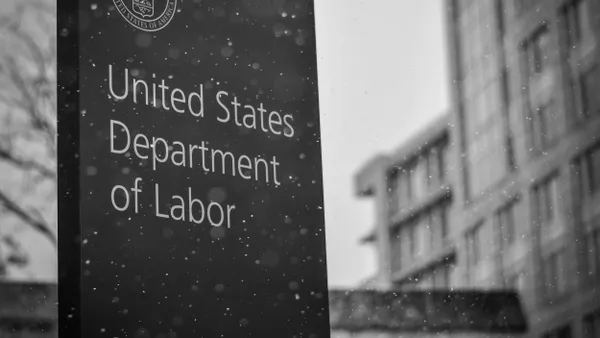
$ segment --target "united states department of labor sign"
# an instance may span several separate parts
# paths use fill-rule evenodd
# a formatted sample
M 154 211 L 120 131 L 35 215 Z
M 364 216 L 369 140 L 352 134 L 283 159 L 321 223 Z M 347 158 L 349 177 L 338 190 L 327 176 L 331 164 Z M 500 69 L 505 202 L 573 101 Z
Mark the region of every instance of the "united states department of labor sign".
M 329 338 L 329 324 L 320 131 L 314 13 L 312 0 L 95 0 L 60 0 L 59 5 L 59 106 L 59 175 L 60 337 L 106 338 L 285 337 Z
M 138 29 L 149 32 L 156 32 L 166 27 L 171 21 L 175 15 L 177 10 L 177 0 L 113 0 L 116 7 L 125 20 Z

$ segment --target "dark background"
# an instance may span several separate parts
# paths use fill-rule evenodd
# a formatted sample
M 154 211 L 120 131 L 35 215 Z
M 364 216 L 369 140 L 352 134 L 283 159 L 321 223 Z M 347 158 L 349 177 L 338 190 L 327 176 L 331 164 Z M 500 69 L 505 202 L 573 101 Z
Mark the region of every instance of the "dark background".
M 178 3 L 178 12 L 167 27 L 155 33 L 145 33 L 130 26 L 116 10 L 112 2 L 80 2 L 80 151 L 82 264 L 81 305 L 82 337 L 325 337 L 329 336 L 325 245 L 313 5 L 311 1 L 257 0 L 233 1 L 185 1 Z M 192 169 L 163 164 L 155 171 L 140 159 L 110 153 L 109 119 L 125 122 L 133 135 L 140 133 L 186 144 L 207 141 L 211 147 L 251 156 L 278 157 L 280 186 L 214 173 L 205 174 L 199 166 Z M 108 64 L 120 75 L 126 67 L 151 84 L 153 72 L 157 81 L 164 78 L 171 88 L 178 87 L 188 94 L 204 84 L 205 118 L 197 119 L 186 113 L 180 114 L 133 103 L 130 97 L 120 103 L 109 98 Z M 188 186 L 207 206 L 210 199 L 236 205 L 231 228 L 213 228 L 207 223 L 196 225 L 188 222 L 158 219 L 154 215 L 154 182 L 160 184 L 162 202 L 168 203 L 172 194 L 187 196 Z M 218 90 L 223 90 L 256 107 L 262 102 L 266 109 L 293 114 L 295 135 L 291 138 L 238 128 L 233 122 L 222 124 L 215 119 L 221 111 L 214 98 Z M 136 176 L 143 179 L 139 214 L 115 211 L 110 202 L 110 191 L 116 183 L 131 188 Z M 122 92 L 123 75 L 115 76 L 117 94 Z

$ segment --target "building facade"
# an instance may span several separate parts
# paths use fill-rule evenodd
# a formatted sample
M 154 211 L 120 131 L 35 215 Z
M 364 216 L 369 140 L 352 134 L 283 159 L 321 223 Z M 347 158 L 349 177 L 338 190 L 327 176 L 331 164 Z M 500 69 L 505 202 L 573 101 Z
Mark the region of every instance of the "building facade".
M 377 206 L 377 219 L 374 233 L 368 237 L 378 248 L 380 269 L 375 286 L 384 288 L 401 287 L 435 287 L 495 289 L 516 289 L 522 297 L 530 326 L 529 337 L 552 338 L 600 338 L 600 0 L 454 0 L 449 2 L 445 14 L 449 44 L 452 107 L 446 122 L 449 141 L 446 198 L 448 205 L 446 244 L 431 251 L 424 250 L 424 258 L 412 255 L 422 249 L 420 238 L 409 230 L 401 231 L 405 219 L 392 211 L 398 205 L 412 217 L 420 213 L 419 206 L 428 203 L 429 194 L 420 195 L 421 204 L 405 203 L 401 197 L 408 184 L 395 185 L 395 168 L 405 168 L 404 160 L 412 156 L 382 156 L 367 164 L 357 177 L 358 193 L 374 195 Z M 436 136 L 429 127 L 418 142 L 403 147 L 407 153 L 420 154 L 420 149 Z M 450 277 L 439 277 L 433 282 L 424 282 L 427 271 L 447 271 Z M 411 179 L 422 182 L 421 173 L 410 172 Z
M 452 237 L 457 235 L 454 218 L 458 217 L 454 207 L 454 187 L 457 181 L 456 168 L 451 136 L 450 115 L 445 114 L 392 154 L 377 156 L 363 167 L 356 176 L 356 186 L 358 195 L 374 197 L 376 207 L 376 222 L 373 232 L 364 238 L 364 242 L 376 243 L 379 267 L 378 273 L 366 286 L 384 290 L 399 289 L 405 290 L 435 288 L 447 288 L 458 283 L 456 269 L 456 248 Z

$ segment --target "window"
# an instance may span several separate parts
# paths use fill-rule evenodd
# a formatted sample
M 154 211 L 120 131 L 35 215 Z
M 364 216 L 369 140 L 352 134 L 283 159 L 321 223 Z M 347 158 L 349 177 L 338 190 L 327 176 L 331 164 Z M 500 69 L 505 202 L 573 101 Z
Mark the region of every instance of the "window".
M 573 95 L 574 109 L 576 116 L 574 122 L 577 124 L 587 120 L 598 107 L 597 91 L 595 81 L 596 73 L 594 65 L 583 61 L 586 56 L 595 44 L 595 39 L 588 11 L 588 0 L 572 0 L 564 7 L 562 12 L 566 41 L 566 56 L 571 66 L 572 77 L 571 90 Z
M 443 177 L 442 157 L 443 155 L 436 146 L 431 150 L 426 152 L 407 163 L 403 164 L 401 168 L 395 173 L 391 175 L 393 181 L 392 188 L 397 195 L 393 199 L 393 204 L 392 213 L 409 205 L 409 204 L 422 198 L 432 189 L 440 187 Z
M 578 115 L 579 120 L 584 121 L 591 117 L 597 107 L 597 103 L 593 101 L 597 100 L 596 89 L 596 76 L 595 67 L 585 72 L 579 73 L 579 82 L 578 80 L 579 88 L 575 87 L 575 91 L 579 90 L 579 94 L 576 100 Z
M 546 137 L 547 135 L 548 120 L 546 114 L 546 110 L 538 108 L 533 111 L 531 119 L 532 145 L 535 149 L 540 150 L 544 150 L 547 143 Z
M 396 272 L 401 270 L 403 266 L 403 262 L 402 258 L 403 252 L 402 253 L 403 246 L 403 242 L 398 228 L 396 226 L 391 234 L 390 239 L 390 254 L 391 266 L 392 272 Z
M 505 33 L 505 19 L 504 15 L 505 13 L 503 0 L 496 0 L 495 3 L 495 11 L 497 23 L 497 29 L 500 36 L 503 36 Z
M 390 208 L 389 209 L 390 217 L 397 213 L 400 209 L 400 177 L 399 171 L 393 169 L 388 176 L 388 184 L 389 204 Z
M 560 249 L 548 255 L 543 259 L 542 263 L 543 291 L 543 295 L 545 299 L 551 301 L 564 294 L 566 290 L 566 283 L 564 255 L 564 250 Z
M 417 288 L 422 289 L 430 289 L 434 287 L 434 271 L 429 271 L 422 273 L 418 276 L 414 278 L 417 283 Z
M 439 170 L 439 165 L 438 160 L 436 157 L 437 149 L 433 148 L 427 153 L 426 159 L 427 163 L 426 169 L 427 167 L 427 185 L 429 189 L 433 189 L 439 182 L 438 180 Z
M 548 30 L 546 26 L 542 26 L 540 29 L 524 42 L 524 53 L 522 78 L 523 86 L 526 91 L 526 98 L 523 102 L 525 105 L 524 109 L 525 115 L 529 129 L 529 143 L 536 156 L 539 152 L 547 150 L 554 142 L 558 138 L 560 130 L 560 124 L 555 119 L 557 114 L 554 104 L 551 93 L 554 87 L 554 73 L 550 72 L 546 72 L 547 67 L 547 57 L 550 51 L 549 45 Z
M 587 168 L 589 185 L 589 189 L 590 195 L 597 193 L 600 189 L 600 145 L 598 145 L 587 154 Z
M 496 215 L 496 221 L 498 228 L 498 232 L 502 245 L 500 246 L 504 249 L 510 246 L 514 242 L 516 237 L 515 221 L 514 208 L 515 210 L 516 201 L 513 201 L 498 211 Z
M 402 192 L 401 199 L 401 203 L 410 203 L 413 197 L 413 167 L 411 166 L 402 171 L 401 177 L 401 188 Z
M 402 284 L 405 290 L 411 287 L 414 289 L 444 289 L 450 287 L 450 275 L 452 267 L 452 264 L 448 262 L 444 262 L 432 268 L 419 273 L 406 279 Z
M 600 310 L 595 311 L 597 312 L 586 315 L 583 319 L 583 338 L 596 338 L 600 337 Z
M 415 226 L 416 236 L 415 234 L 416 240 L 416 244 L 415 248 L 417 257 L 422 257 L 426 253 L 430 251 L 429 244 L 431 235 L 429 234 L 430 228 L 426 218 L 420 217 Z
M 483 223 L 480 223 L 468 232 L 466 236 L 467 244 L 467 256 L 468 254 L 467 260 L 469 266 L 476 266 L 481 259 L 482 254 L 481 245 L 481 230 L 483 226 Z
M 413 260 L 416 256 L 418 251 L 417 232 L 417 227 L 414 223 L 409 226 L 409 238 L 410 252 L 410 256 Z
M 433 287 L 436 288 L 445 288 L 448 286 L 447 275 L 447 271 L 444 269 L 436 269 L 435 271 L 434 269 L 433 282 Z
M 412 183 L 413 191 L 412 198 L 416 200 L 422 199 L 426 194 L 428 190 L 427 181 L 428 183 L 427 172 L 427 158 L 423 156 L 418 156 L 416 162 L 412 168 Z
M 446 149 L 441 144 L 434 147 L 428 152 L 427 157 L 427 165 L 428 185 L 429 189 L 435 189 L 439 188 L 443 183 L 445 177 L 444 158 L 444 153 Z
M 588 0 L 572 0 L 564 9 L 565 18 L 568 41 L 569 50 L 577 49 L 582 43 L 593 40 L 593 32 L 591 28 L 588 12 Z
M 533 190 L 533 200 L 535 204 L 535 213 L 537 224 L 542 225 L 548 225 L 553 223 L 557 217 L 558 199 L 557 185 L 558 177 L 557 175 L 553 175 L 536 185 Z
M 542 26 L 539 30 L 534 33 L 526 44 L 526 52 L 529 70 L 529 74 L 538 74 L 543 72 L 547 67 L 547 55 L 549 46 L 548 45 L 548 30 L 546 26 Z
M 449 230 L 448 229 L 448 222 L 449 222 L 448 218 L 449 204 L 446 203 L 442 205 L 440 212 L 440 223 L 441 231 L 442 241 L 445 241 L 448 235 Z
M 449 147 L 447 142 L 445 142 L 442 147 L 438 154 L 439 154 L 440 162 L 440 173 L 442 180 L 446 180 L 448 175 L 447 171 L 451 156 L 453 156 L 453 154 L 449 151 Z
M 505 278 L 505 287 L 508 289 L 513 290 L 520 291 L 524 290 L 525 278 L 525 273 L 521 272 L 520 270 L 509 275 Z
M 579 181 L 577 182 L 579 190 L 579 194 L 581 198 L 586 199 L 593 196 L 600 191 L 600 144 L 597 144 L 586 152 L 575 161 L 577 169 L 577 174 Z
M 588 275 L 591 281 L 595 284 L 596 280 L 600 279 L 600 228 L 592 230 L 586 237 L 586 246 L 587 260 L 586 258 L 587 265 Z
M 427 241 L 428 241 L 427 224 L 418 218 L 415 218 L 401 228 L 401 233 L 403 237 L 403 244 L 405 247 L 405 251 L 402 251 L 405 255 L 404 259 L 405 265 L 409 265 L 422 254 L 426 251 Z
M 571 338 L 572 336 L 571 329 L 570 325 L 569 325 L 551 331 L 547 333 L 542 336 L 544 338 Z
M 450 285 L 450 275 L 452 267 L 452 265 L 450 264 L 444 264 L 444 265 L 437 266 L 433 272 L 433 287 L 436 288 L 448 288 Z
M 400 267 L 405 268 L 411 265 L 413 261 L 413 244 L 412 237 L 413 233 L 412 228 L 413 228 L 411 224 L 404 224 L 400 226 L 400 250 L 401 254 L 400 259 Z
M 537 151 L 544 151 L 549 149 L 553 143 L 558 137 L 558 131 L 557 124 L 555 120 L 555 112 L 551 103 L 532 109 L 530 114 L 531 146 Z
M 393 196 L 390 200 L 391 205 L 390 212 L 392 215 L 409 206 L 412 201 L 414 194 L 413 179 L 414 181 L 414 166 L 403 165 L 403 167 L 398 168 L 391 176 L 390 192 Z
M 432 209 L 429 215 L 429 219 L 431 239 L 431 246 L 433 250 L 443 248 L 448 231 L 447 226 L 447 214 L 448 206 L 446 202 L 437 206 Z

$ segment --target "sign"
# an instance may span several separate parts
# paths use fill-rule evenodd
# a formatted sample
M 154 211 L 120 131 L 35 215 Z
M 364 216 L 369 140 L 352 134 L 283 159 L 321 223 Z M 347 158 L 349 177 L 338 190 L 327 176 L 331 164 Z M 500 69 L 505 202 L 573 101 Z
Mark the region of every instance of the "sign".
M 60 275 L 59 292 L 61 336 L 154 338 L 219 337 L 329 337 L 329 325 L 314 17 L 312 0 L 116 0 L 59 2 L 59 155 L 60 160 L 59 197 Z

